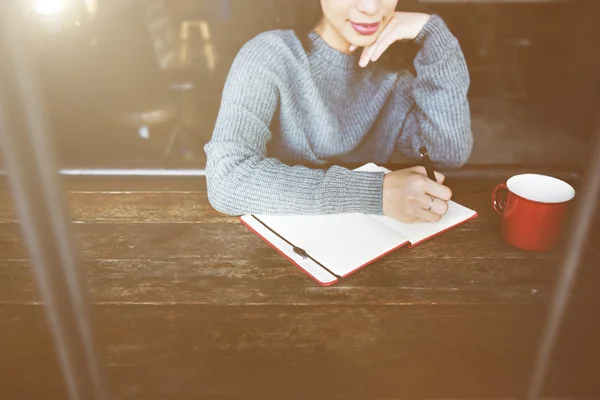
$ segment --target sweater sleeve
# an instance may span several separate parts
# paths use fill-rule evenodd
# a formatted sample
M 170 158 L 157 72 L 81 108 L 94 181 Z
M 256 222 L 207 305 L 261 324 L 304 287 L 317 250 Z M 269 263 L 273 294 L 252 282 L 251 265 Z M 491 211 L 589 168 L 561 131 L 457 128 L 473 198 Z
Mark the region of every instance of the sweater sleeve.
M 433 15 L 416 38 L 416 43 L 421 46 L 414 62 L 416 76 L 413 83 L 412 104 L 411 110 L 408 114 L 396 147 L 407 156 L 414 159 L 418 158 L 420 146 L 426 146 L 433 162 L 437 167 L 448 168 L 456 168 L 465 164 L 470 156 L 473 145 L 473 135 L 471 129 L 470 109 L 467 97 L 470 80 L 464 56 L 457 40 L 440 17 Z
M 267 145 L 272 137 L 270 125 L 279 104 L 279 86 L 287 84 L 273 65 L 285 62 L 279 55 L 282 51 L 276 48 L 272 37 L 262 35 L 249 42 L 243 47 L 232 64 L 223 92 L 222 101 L 211 141 L 205 147 L 207 158 L 206 174 L 209 201 L 216 210 L 229 215 L 238 215 L 247 213 L 280 214 L 316 214 L 350 212 L 382 214 L 383 173 L 359 172 L 336 166 L 325 169 L 314 169 L 303 166 L 289 166 L 266 154 Z

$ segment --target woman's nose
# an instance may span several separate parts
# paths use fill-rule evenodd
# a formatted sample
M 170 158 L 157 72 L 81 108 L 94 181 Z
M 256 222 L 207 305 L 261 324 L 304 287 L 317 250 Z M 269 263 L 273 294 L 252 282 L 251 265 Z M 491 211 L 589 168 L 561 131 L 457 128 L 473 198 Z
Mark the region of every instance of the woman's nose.
M 379 9 L 379 0 L 358 0 L 357 7 L 358 11 L 365 14 L 370 15 L 374 15 L 378 13 Z

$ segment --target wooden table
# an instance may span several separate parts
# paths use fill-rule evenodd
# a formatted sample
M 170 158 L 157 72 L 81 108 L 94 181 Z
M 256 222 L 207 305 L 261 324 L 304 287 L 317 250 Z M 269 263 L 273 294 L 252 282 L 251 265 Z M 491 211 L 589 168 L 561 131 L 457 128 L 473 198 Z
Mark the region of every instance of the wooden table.
M 104 348 L 115 399 L 318 399 L 361 399 L 513 397 L 521 394 L 526 385 L 560 260 L 560 249 L 553 253 L 529 254 L 507 246 L 498 236 L 499 221 L 490 206 L 490 193 L 497 180 L 450 180 L 457 201 L 480 212 L 478 218 L 413 249 L 398 250 L 328 289 L 319 286 L 236 220 L 215 212 L 209 205 L 202 180 L 162 180 L 128 181 L 112 179 L 68 182 L 73 219 L 91 289 L 96 330 Z M 8 192 L 0 192 L 0 391 L 4 399 L 42 399 L 67 398 Z M 553 361 L 545 393 L 549 396 L 600 396 L 598 373 L 600 364 L 599 253 L 591 244 L 585 251 L 584 262 Z

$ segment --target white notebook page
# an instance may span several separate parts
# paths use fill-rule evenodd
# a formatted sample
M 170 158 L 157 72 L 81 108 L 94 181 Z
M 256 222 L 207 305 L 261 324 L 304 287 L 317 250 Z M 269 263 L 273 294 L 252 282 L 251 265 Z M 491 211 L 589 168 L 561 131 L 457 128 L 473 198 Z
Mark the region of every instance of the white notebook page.
M 250 215 L 245 215 L 240 218 L 257 233 L 274 246 L 281 252 L 297 264 L 320 283 L 327 285 L 337 281 L 338 279 L 320 266 L 309 259 L 304 258 L 294 252 L 291 246 L 257 221 Z
M 386 216 L 378 215 L 368 215 L 372 218 L 382 224 L 383 224 L 407 237 L 411 244 L 420 242 L 436 234 L 454 226 L 474 216 L 476 212 L 451 200 L 448 203 L 449 207 L 447 213 L 442 216 L 438 222 L 431 222 L 413 223 L 409 224 L 401 222 Z
M 365 214 L 352 213 L 348 214 L 286 216 L 256 215 L 263 222 L 291 243 L 303 249 L 317 261 L 338 275 L 343 276 L 351 272 L 378 257 L 408 242 L 407 237 L 383 224 L 379 223 Z

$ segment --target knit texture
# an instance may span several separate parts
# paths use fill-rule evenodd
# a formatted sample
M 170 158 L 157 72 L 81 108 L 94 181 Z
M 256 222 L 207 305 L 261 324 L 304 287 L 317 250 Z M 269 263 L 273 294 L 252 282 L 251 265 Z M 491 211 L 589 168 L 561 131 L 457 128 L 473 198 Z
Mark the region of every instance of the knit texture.
M 467 93 L 470 81 L 464 57 L 458 42 L 438 15 L 433 15 L 415 40 L 420 48 L 414 61 L 416 77 L 406 71 L 392 71 L 377 67 L 376 62 L 365 68 L 359 67 L 360 49 L 350 56 L 332 48 L 314 31 L 309 34 L 313 50 L 307 55 L 295 33 L 290 30 L 269 31 L 258 35 L 243 46 L 232 65 L 223 92 L 221 105 L 211 141 L 204 148 L 207 155 L 207 180 L 209 201 L 216 210 L 231 215 L 250 213 L 275 214 L 317 214 L 352 212 L 382 214 L 383 173 L 358 172 L 339 166 L 345 163 L 387 163 L 396 151 L 412 159 L 417 159 L 419 146 L 426 145 L 431 158 L 438 168 L 455 168 L 465 164 L 471 152 L 473 142 Z

